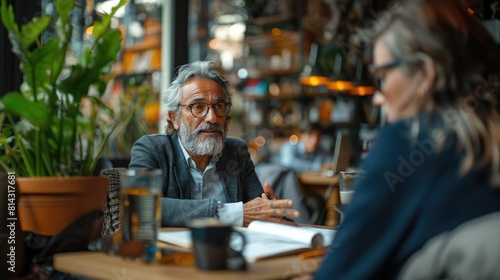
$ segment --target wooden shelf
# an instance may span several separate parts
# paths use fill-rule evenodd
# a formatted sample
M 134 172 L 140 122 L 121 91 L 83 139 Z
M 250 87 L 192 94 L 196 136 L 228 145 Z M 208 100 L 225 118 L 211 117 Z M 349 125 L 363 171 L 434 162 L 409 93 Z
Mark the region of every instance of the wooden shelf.
M 263 25 L 280 23 L 289 20 L 293 20 L 295 15 L 293 12 L 286 12 L 279 14 L 275 15 L 265 16 L 254 18 L 247 20 L 247 24 L 252 25 Z
M 299 32 L 295 31 L 286 31 L 288 32 L 284 32 L 279 35 L 275 35 L 268 33 L 261 35 L 257 35 L 246 37 L 245 36 L 244 42 L 247 44 L 257 44 L 270 45 L 274 43 L 285 42 L 290 47 L 295 43 L 299 43 L 300 39 L 300 35 Z
M 256 101 L 263 100 L 282 99 L 295 99 L 299 97 L 300 97 L 300 95 L 294 94 L 280 95 L 276 96 L 266 95 L 248 94 L 247 94 L 243 97 L 247 100 L 252 100 Z
M 271 76 L 288 75 L 299 74 L 300 69 L 296 67 L 295 67 L 288 69 L 270 69 L 258 67 L 253 69 L 254 73 L 253 73 L 252 77 L 266 77 Z
M 133 45 L 123 49 L 123 72 L 129 74 L 160 70 L 161 68 L 161 26 L 159 22 L 147 20 L 145 24 L 145 33 L 144 40 Z
M 123 69 L 125 73 L 133 73 L 150 71 L 161 70 L 161 45 L 157 42 L 145 41 L 123 50 Z
M 368 98 L 364 96 L 359 96 L 342 93 L 331 92 L 316 94 L 312 94 L 306 93 L 300 92 L 302 93 L 294 94 L 281 94 L 283 95 L 273 96 L 268 94 L 264 95 L 254 94 L 248 94 L 244 95 L 246 100 L 255 100 L 274 99 L 303 98 L 312 99 L 320 97 L 318 98 L 344 97 L 342 98 L 359 98 L 364 99 Z

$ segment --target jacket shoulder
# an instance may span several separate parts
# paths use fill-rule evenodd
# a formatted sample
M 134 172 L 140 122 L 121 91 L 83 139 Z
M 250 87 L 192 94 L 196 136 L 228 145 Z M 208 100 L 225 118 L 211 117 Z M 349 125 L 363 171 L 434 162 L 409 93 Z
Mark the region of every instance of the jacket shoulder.
M 247 145 L 247 143 L 242 139 L 234 137 L 227 137 L 226 141 L 226 145 L 229 147 L 246 147 Z

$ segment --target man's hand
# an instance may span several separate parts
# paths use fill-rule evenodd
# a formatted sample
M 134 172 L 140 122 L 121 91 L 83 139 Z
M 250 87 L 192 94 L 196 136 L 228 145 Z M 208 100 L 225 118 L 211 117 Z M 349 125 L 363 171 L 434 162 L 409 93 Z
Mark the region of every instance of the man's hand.
M 264 192 L 262 196 L 243 204 L 243 212 L 244 216 L 243 225 L 246 226 L 254 220 L 261 220 L 292 225 L 296 225 L 296 223 L 283 219 L 283 217 L 287 217 L 294 218 L 299 217 L 300 213 L 296 210 L 290 209 L 293 205 L 293 201 L 289 199 L 285 199 L 277 200 L 273 191 L 269 184 L 265 182 L 264 187 Z M 271 200 L 267 197 L 273 198 Z M 265 196 L 267 192 L 268 196 Z
M 275 195 L 273 190 L 269 183 L 265 182 L 263 187 L 264 191 L 265 192 L 261 195 L 263 199 L 275 200 L 278 198 Z

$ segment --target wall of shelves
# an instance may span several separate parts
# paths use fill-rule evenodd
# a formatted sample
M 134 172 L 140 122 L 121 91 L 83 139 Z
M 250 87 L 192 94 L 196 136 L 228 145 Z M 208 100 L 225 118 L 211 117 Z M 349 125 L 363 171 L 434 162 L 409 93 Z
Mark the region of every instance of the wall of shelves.
M 293 74 L 299 72 L 302 64 L 302 52 L 300 48 L 301 44 L 301 34 L 297 31 L 291 31 L 283 32 L 277 28 L 274 33 L 249 37 L 245 37 L 244 44 L 248 55 L 246 59 L 246 64 L 251 70 L 250 77 L 261 77 L 277 75 L 284 75 Z
M 247 134 L 258 134 L 265 130 L 272 134 L 270 137 L 281 137 L 289 135 L 294 132 L 295 124 L 299 121 L 301 106 L 294 100 L 300 95 L 301 87 L 296 80 L 303 64 L 303 34 L 300 26 L 302 1 L 295 0 L 293 1 L 282 1 L 279 6 L 270 3 L 259 10 L 250 11 L 250 17 L 246 22 L 245 37 L 243 41 L 245 55 L 243 60 L 245 67 L 248 71 L 248 77 L 242 89 L 245 105 L 245 113 L 244 124 Z
M 255 12 L 246 22 L 247 28 L 243 42 L 245 50 L 243 65 L 248 71 L 248 77 L 245 84 L 241 90 L 245 104 L 245 111 L 243 123 L 246 134 L 255 137 L 264 135 L 270 142 L 274 139 L 281 141 L 298 132 L 299 124 L 303 122 L 312 122 L 319 123 L 323 126 L 325 135 L 333 149 L 334 136 L 339 130 L 350 135 L 353 142 L 353 154 L 352 163 L 357 164 L 361 157 L 363 141 L 359 136 L 361 130 L 371 130 L 379 126 L 380 110 L 371 106 L 371 96 L 355 96 L 345 92 L 335 92 L 328 90 L 324 87 L 309 87 L 300 85 L 298 79 L 305 63 L 305 59 L 310 47 L 310 43 L 318 39 L 303 27 L 305 1 L 289 1 L 289 5 L 273 15 L 264 15 L 258 16 Z M 332 64 L 334 59 L 333 55 L 323 56 L 323 66 Z
M 145 35 L 143 40 L 123 49 L 122 52 L 122 62 L 123 68 L 122 70 L 124 74 L 132 74 L 153 72 L 161 69 L 161 23 L 153 20 L 146 20 L 144 25 Z

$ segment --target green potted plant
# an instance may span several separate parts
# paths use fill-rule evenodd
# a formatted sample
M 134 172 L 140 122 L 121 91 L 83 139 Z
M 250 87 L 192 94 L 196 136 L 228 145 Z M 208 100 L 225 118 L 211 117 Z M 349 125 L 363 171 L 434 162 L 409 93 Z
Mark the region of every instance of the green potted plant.
M 17 180 L 20 196 L 18 201 L 21 226 L 23 230 L 52 236 L 76 218 L 71 215 L 83 215 L 89 210 L 82 207 L 95 201 L 94 209 L 102 209 L 108 189 L 108 180 L 91 176 L 114 128 L 105 131 L 98 129 L 97 112 L 109 110 L 99 99 L 104 91 L 106 83 L 105 74 L 109 72 L 116 59 L 121 46 L 121 32 L 110 28 L 111 19 L 116 11 L 125 4 L 127 0 L 121 0 L 111 13 L 102 15 L 102 20 L 93 24 L 93 45 L 84 48 L 81 58 L 75 63 L 68 65 L 67 56 L 73 33 L 70 17 L 74 4 L 74 0 L 54 0 L 56 14 L 36 17 L 21 26 L 16 23 L 12 6 L 6 4 L 6 0 L 2 0 L 0 9 L 2 22 L 7 30 L 12 46 L 12 52 L 19 58 L 21 71 L 24 77 L 19 91 L 6 93 L 0 101 L 0 122 L 1 126 L 0 145 L 0 164 L 3 169 L 14 174 Z M 66 210 L 53 207 L 50 213 L 41 213 L 41 209 L 33 208 L 47 203 L 47 192 L 56 192 L 57 203 L 77 210 L 76 214 L 68 214 Z M 53 29 L 54 36 L 45 42 L 40 42 L 41 33 L 50 27 Z M 89 111 L 85 115 L 81 109 L 82 99 L 87 101 Z M 76 192 L 91 192 L 82 198 L 74 198 Z M 72 181 L 61 189 L 56 189 L 56 184 Z M 83 181 L 83 185 L 74 190 L 77 181 Z M 31 188 L 33 182 L 42 184 Z M 62 214 L 62 217 L 54 218 L 55 214 Z

